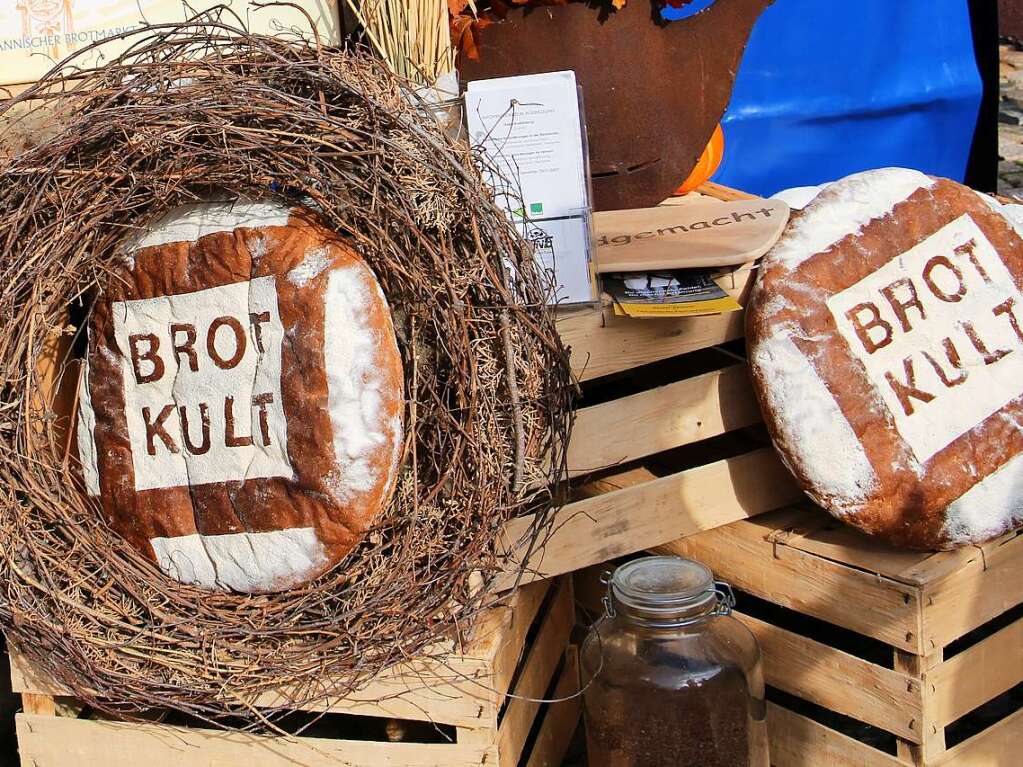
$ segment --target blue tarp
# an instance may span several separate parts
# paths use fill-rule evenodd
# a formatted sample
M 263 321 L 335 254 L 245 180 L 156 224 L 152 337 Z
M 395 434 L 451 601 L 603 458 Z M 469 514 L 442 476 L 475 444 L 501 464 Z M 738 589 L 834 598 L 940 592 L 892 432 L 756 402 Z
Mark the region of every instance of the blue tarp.
M 753 30 L 723 122 L 726 148 L 724 160 L 713 180 L 765 196 L 784 188 L 830 181 L 856 171 L 883 166 L 904 166 L 962 181 L 964 176 L 982 96 L 982 80 L 975 60 L 967 0 L 777 0 L 762 15 Z M 665 16 L 678 18 L 714 1 L 699 0 L 677 12 L 666 8 Z

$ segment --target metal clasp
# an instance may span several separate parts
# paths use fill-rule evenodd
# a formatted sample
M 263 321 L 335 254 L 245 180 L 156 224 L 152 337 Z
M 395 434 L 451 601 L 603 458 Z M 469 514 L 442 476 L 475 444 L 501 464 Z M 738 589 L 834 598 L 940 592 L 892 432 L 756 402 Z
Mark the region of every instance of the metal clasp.
M 606 615 L 612 618 L 617 616 L 613 606 L 611 581 L 613 573 L 613 570 L 605 570 L 600 577 L 600 582 L 606 586 L 606 593 L 602 599 L 602 603 L 604 607 Z
M 733 590 L 730 584 L 722 581 L 715 581 L 714 584 L 718 602 L 713 614 L 724 616 L 729 616 L 736 605 L 736 598 Z
M 677 621 L 675 625 L 681 626 L 694 624 L 715 616 L 730 616 L 736 604 L 736 598 L 731 585 L 723 581 L 714 581 L 714 586 L 712 590 L 716 597 L 715 607 L 707 613 L 691 618 Z M 601 601 L 607 616 L 611 618 L 616 617 L 616 612 L 614 608 L 611 583 L 613 574 L 613 570 L 605 570 L 600 577 L 600 581 L 606 588 L 606 592 Z

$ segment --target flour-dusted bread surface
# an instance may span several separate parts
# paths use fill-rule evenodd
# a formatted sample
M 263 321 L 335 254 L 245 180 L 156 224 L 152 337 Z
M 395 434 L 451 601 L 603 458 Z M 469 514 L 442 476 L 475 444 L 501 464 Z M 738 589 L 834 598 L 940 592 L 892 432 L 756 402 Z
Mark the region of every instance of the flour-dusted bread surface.
M 400 356 L 386 300 L 372 271 L 344 242 L 305 211 L 272 204 L 237 202 L 187 206 L 173 211 L 124 249 L 124 268 L 108 280 L 91 316 L 87 370 L 80 393 L 78 443 L 87 491 L 98 496 L 110 525 L 174 579 L 212 589 L 259 593 L 293 587 L 326 572 L 356 545 L 389 500 L 397 479 L 403 442 L 403 378 Z
M 884 169 L 854 175 L 826 187 L 793 222 L 763 263 L 747 314 L 749 354 L 755 388 L 777 450 L 810 497 L 844 521 L 899 545 L 925 549 L 950 548 L 986 541 L 1023 523 L 1023 241 L 997 202 L 953 182 L 902 169 Z

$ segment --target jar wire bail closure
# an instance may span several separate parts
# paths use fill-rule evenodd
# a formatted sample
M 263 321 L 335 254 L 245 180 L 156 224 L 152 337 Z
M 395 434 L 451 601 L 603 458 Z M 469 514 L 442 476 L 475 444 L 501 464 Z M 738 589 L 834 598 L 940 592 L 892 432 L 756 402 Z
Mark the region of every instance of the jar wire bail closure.
M 737 601 L 730 583 L 714 580 L 709 569 L 699 563 L 676 556 L 655 556 L 629 562 L 613 570 L 605 570 L 600 579 L 607 589 L 602 601 L 607 618 L 616 618 L 619 614 L 619 607 L 623 608 L 628 620 L 641 625 L 670 628 L 694 625 L 714 617 L 730 615 Z

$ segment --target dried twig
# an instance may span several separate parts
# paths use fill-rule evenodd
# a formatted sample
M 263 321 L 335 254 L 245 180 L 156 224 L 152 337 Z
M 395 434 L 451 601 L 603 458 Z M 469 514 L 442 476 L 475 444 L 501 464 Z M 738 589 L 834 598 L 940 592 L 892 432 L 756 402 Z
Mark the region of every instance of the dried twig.
M 75 695 L 98 708 L 125 713 L 172 707 L 200 719 L 261 727 L 287 709 L 344 694 L 371 676 L 451 636 L 492 598 L 483 586 L 503 567 L 496 546 L 505 521 L 529 509 L 546 521 L 554 482 L 562 474 L 570 392 L 567 358 L 545 306 L 545 278 L 534 269 L 531 251 L 494 204 L 467 146 L 451 139 L 379 60 L 298 41 L 250 35 L 207 14 L 181 26 L 160 25 L 132 38 L 129 52 L 97 69 L 79 69 L 73 59 L 0 109 L 6 136 L 22 135 L 30 145 L 0 159 L 0 619 L 10 641 Z M 48 371 L 38 361 L 49 338 L 73 339 L 87 325 L 90 303 L 110 278 L 119 242 L 174 206 L 223 194 L 304 202 L 350 241 L 375 271 L 392 307 L 405 365 L 410 448 L 394 502 L 364 543 L 333 571 L 301 589 L 270 595 L 212 594 L 170 579 L 110 530 L 84 494 L 76 460 L 66 461 L 72 402 L 39 388 L 58 380 L 77 381 L 80 351 Z M 264 692 L 284 688 L 280 708 L 256 715 L 250 703 Z M 505 284 L 505 263 L 516 279 Z

